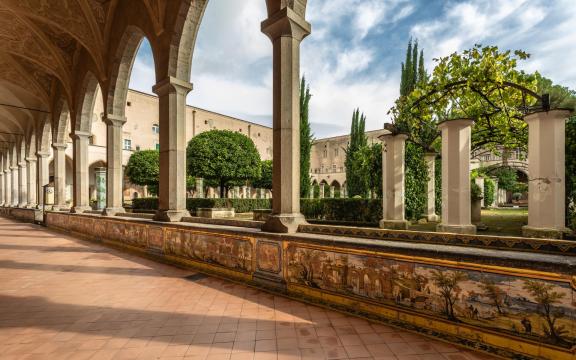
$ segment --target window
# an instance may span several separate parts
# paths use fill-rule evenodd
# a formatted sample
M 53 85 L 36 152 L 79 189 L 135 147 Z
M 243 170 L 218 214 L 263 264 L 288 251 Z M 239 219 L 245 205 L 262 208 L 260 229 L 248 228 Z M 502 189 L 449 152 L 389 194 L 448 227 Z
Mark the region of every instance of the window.
M 332 172 L 336 172 L 336 168 L 337 168 L 336 164 L 333 164 L 332 167 Z
M 123 146 L 124 150 L 131 150 L 132 148 L 131 144 L 131 140 L 129 139 L 124 139 L 124 141 Z
M 339 154 L 339 149 L 337 148 L 335 149 L 334 150 L 334 155 L 336 158 Z
M 129 100 L 127 103 L 127 106 L 131 106 L 131 102 Z
M 159 125 L 157 124 L 153 124 L 152 126 L 152 130 L 154 134 L 159 134 Z
M 327 158 L 327 153 L 328 153 L 326 149 L 323 151 L 323 158 Z
M 160 144 L 156 144 L 155 147 L 155 148 L 158 152 L 160 149 Z
M 140 151 L 141 149 L 140 145 L 137 145 L 136 147 L 136 151 Z

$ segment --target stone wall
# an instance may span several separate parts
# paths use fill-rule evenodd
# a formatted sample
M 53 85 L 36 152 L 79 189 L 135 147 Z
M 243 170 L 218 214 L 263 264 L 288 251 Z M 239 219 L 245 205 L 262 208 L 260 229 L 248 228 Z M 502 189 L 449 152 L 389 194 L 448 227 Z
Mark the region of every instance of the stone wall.
M 523 359 L 539 358 L 561 360 L 576 360 L 576 276 L 576 258 L 571 255 L 548 254 L 535 251 L 500 250 L 408 242 L 341 237 L 319 234 L 282 235 L 263 233 L 258 230 L 200 224 L 162 224 L 140 219 L 116 218 L 48 212 L 47 225 L 52 228 L 73 233 L 82 237 L 120 247 L 178 265 L 188 266 L 213 274 L 375 319 L 457 343 L 482 349 L 502 356 Z

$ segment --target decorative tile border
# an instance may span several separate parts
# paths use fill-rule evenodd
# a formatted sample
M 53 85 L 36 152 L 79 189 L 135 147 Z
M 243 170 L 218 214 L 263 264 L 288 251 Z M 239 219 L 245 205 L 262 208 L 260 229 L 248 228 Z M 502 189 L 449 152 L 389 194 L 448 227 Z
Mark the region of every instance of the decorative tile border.
M 345 227 L 323 225 L 300 225 L 299 232 L 313 234 L 340 236 L 394 241 L 398 241 L 445 245 L 465 246 L 492 249 L 500 249 L 531 252 L 555 254 L 568 255 L 576 255 L 576 242 L 574 241 L 547 239 L 538 239 L 517 237 L 478 235 L 470 235 L 428 232 L 404 231 L 367 228 Z

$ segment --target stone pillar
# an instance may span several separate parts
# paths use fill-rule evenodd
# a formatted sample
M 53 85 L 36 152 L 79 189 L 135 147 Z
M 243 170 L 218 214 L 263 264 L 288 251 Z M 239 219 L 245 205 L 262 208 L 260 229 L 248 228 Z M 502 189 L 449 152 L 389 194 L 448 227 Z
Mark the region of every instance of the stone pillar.
M 330 186 L 330 191 L 329 189 L 330 193 L 328 194 L 330 194 L 330 198 L 334 198 L 335 196 L 335 186 Z
M 483 208 L 486 206 L 484 196 L 484 184 L 485 182 L 483 177 L 479 176 L 475 179 L 476 186 L 477 185 L 480 189 L 480 195 L 482 198 L 480 201 L 481 207 Z
M 44 204 L 44 186 L 49 183 L 49 163 L 48 159 L 50 154 L 47 152 L 37 152 L 38 176 L 38 208 L 42 208 Z
M 70 212 L 77 213 L 82 213 L 91 209 L 89 202 L 89 185 L 88 152 L 89 138 L 90 134 L 86 132 L 76 131 L 71 136 L 73 140 L 73 206 Z
M 66 143 L 59 144 L 55 142 L 52 146 L 53 150 L 54 179 L 54 204 L 53 209 L 58 210 L 66 208 L 66 168 L 65 151 L 67 147 Z
M 27 177 L 27 164 L 25 160 L 18 163 L 18 207 L 23 208 L 27 207 L 28 199 L 28 193 L 27 188 L 28 184 Z
M 300 68 L 300 43 L 311 31 L 310 24 L 301 16 L 287 6 L 281 10 L 269 16 L 262 24 L 262 31 L 271 39 L 273 46 L 273 179 L 274 198 L 271 215 L 262 228 L 265 231 L 284 233 L 296 232 L 299 225 L 307 223 L 300 211 L 300 106 L 299 102 Z
M 0 206 L 3 206 L 5 201 L 4 195 L 5 189 L 4 174 L 4 170 L 2 165 L 0 165 L 0 202 Z M 0 164 L 2 162 L 0 158 Z
M 435 222 L 439 221 L 439 217 L 436 213 L 435 203 L 436 199 L 435 186 L 435 168 L 436 158 L 437 154 L 433 152 L 431 153 L 425 153 L 425 161 L 427 165 L 428 172 L 427 195 L 427 199 L 426 218 L 428 222 Z
M 199 198 L 203 198 L 205 197 L 204 190 L 204 182 L 203 178 L 196 178 L 195 181 L 195 187 L 196 197 Z
M 233 195 L 232 197 L 236 199 L 239 198 L 240 198 L 240 187 L 238 186 L 234 186 L 233 189 Z
M 395 229 L 408 229 L 408 223 L 405 219 L 405 169 L 404 165 L 405 161 L 405 143 L 407 136 L 403 134 L 390 134 L 379 137 L 385 143 L 382 148 L 382 152 L 383 210 L 383 217 L 380 223 L 380 228 Z
M 248 198 L 247 191 L 247 186 L 242 186 L 241 189 L 241 195 L 240 197 L 244 199 Z
M 11 192 L 12 190 L 11 201 L 11 207 L 18 207 L 19 201 L 19 183 L 18 179 L 19 177 L 19 172 L 17 164 L 13 164 L 11 167 L 11 173 L 12 177 L 11 182 L 12 187 Z
M 324 184 L 320 184 L 319 187 L 319 197 L 320 199 L 324 199 L 325 195 L 325 188 Z
M 26 157 L 27 167 L 27 188 L 28 198 L 26 207 L 31 208 L 35 208 L 37 205 L 37 188 L 38 190 L 37 181 L 37 159 L 34 157 Z
M 4 206 L 6 207 L 10 207 L 11 205 L 11 172 L 9 168 L 5 168 L 4 171 Z
M 108 203 L 107 200 L 107 168 L 103 168 L 95 168 L 95 179 L 96 201 L 96 210 L 101 210 L 105 209 Z M 103 215 L 111 216 L 111 213 L 104 210 Z
M 309 199 L 314 199 L 314 187 L 315 189 L 314 185 L 311 185 L 309 191 Z
M 192 89 L 191 83 L 172 77 L 168 77 L 157 84 L 153 88 L 153 92 L 157 94 L 159 99 L 160 153 L 159 208 L 154 218 L 156 221 L 177 222 L 183 218 L 190 215 L 186 207 L 186 148 L 187 144 L 186 131 L 186 96 Z
M 498 199 L 499 190 L 499 186 L 498 179 L 496 178 L 491 178 L 494 184 L 494 199 L 492 204 L 487 204 L 487 206 L 491 206 L 495 208 L 498 208 L 499 204 Z
M 475 234 L 476 228 L 471 222 L 470 165 L 471 139 L 471 127 L 474 121 L 467 119 L 452 120 L 446 121 L 439 124 L 439 128 L 442 133 L 442 215 L 441 222 L 437 227 L 437 231 L 441 232 L 445 232 L 469 234 Z
M 123 126 L 127 120 L 125 117 L 108 114 L 103 117 L 103 121 L 107 124 L 107 163 L 105 188 L 106 192 L 105 197 L 106 204 L 102 214 L 108 216 L 113 216 L 118 213 L 124 213 L 123 202 L 123 170 L 122 166 L 123 158 Z
M 343 187 L 342 185 L 341 192 L 341 196 L 342 198 L 346 198 L 348 197 L 347 192 L 347 187 L 345 184 Z
M 528 225 L 523 227 L 523 235 L 530 237 L 561 238 L 566 230 L 565 217 L 565 127 L 566 121 L 570 115 L 570 110 L 552 110 L 547 112 L 540 112 L 528 115 L 525 119 L 529 128 L 528 153 L 528 172 L 530 176 L 528 195 Z

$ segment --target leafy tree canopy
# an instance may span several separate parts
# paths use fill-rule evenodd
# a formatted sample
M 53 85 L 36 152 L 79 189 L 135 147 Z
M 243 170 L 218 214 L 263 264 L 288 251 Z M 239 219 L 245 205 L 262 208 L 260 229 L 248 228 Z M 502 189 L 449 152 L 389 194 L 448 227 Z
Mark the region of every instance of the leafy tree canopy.
M 125 173 L 131 183 L 141 186 L 148 186 L 150 192 L 157 194 L 159 179 L 159 152 L 156 150 L 143 150 L 141 151 L 137 151 L 132 154 L 125 169 Z
M 261 162 L 261 175 L 259 179 L 253 181 L 252 186 L 256 188 L 272 189 L 272 178 L 273 164 L 272 160 L 265 160 Z
M 230 181 L 253 180 L 259 179 L 261 175 L 261 162 L 259 153 L 251 139 L 242 134 L 226 130 L 213 130 L 196 135 L 188 144 L 187 151 L 187 159 L 188 175 L 218 181 L 221 187 L 221 195 L 224 195 L 224 190 Z
M 530 55 L 522 51 L 501 51 L 495 46 L 485 46 L 477 45 L 471 49 L 435 60 L 437 65 L 427 82 L 419 82 L 417 87 L 408 95 L 400 98 L 390 112 L 399 128 L 409 134 L 412 140 L 426 149 L 432 149 L 439 135 L 437 125 L 441 121 L 459 118 L 470 118 L 474 120 L 472 148 L 486 147 L 497 151 L 496 146 L 504 144 L 506 148 L 527 148 L 527 126 L 523 119 L 524 112 L 536 105 L 539 97 L 536 92 L 538 88 L 538 74 L 529 74 L 517 69 L 518 62 L 527 59 Z

